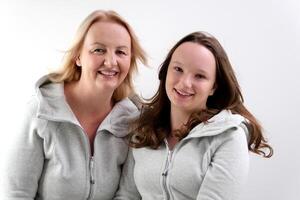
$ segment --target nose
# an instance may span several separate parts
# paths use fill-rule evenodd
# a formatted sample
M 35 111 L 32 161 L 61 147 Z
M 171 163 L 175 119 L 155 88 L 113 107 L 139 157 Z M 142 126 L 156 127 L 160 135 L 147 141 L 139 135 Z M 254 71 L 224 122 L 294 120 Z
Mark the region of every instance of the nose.
M 184 75 L 186 76 L 182 76 L 180 81 L 183 87 L 186 88 L 191 88 L 192 86 L 192 78 L 188 75 Z
M 105 56 L 104 61 L 104 65 L 107 66 L 116 66 L 117 64 L 116 56 L 112 53 L 107 52 L 107 54 Z

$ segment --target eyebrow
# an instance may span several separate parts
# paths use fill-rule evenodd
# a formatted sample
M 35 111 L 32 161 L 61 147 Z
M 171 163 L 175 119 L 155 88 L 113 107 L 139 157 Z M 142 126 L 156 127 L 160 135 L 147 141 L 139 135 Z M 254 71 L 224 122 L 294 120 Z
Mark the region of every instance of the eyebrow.
M 179 64 L 179 65 L 183 65 L 184 64 L 178 61 L 172 61 L 172 63 Z
M 117 49 L 128 49 L 129 51 L 129 47 L 125 45 L 120 45 L 122 46 L 117 46 Z M 98 45 L 103 46 L 107 46 L 103 44 L 98 42 L 95 42 L 91 44 L 91 46 Z
M 197 69 L 196 72 L 198 73 L 207 74 L 207 72 L 206 71 L 201 69 Z M 172 61 L 172 63 L 179 64 L 180 65 L 184 65 L 184 64 L 178 61 Z
M 202 70 L 197 70 L 197 74 L 198 73 L 205 75 L 209 75 L 208 74 L 206 71 Z

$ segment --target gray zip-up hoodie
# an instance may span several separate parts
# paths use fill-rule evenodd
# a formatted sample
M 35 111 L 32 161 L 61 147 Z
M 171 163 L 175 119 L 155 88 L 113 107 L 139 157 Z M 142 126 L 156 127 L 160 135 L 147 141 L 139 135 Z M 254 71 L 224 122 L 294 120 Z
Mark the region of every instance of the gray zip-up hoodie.
M 245 119 L 239 115 L 233 114 L 229 110 L 224 110 L 213 117 L 206 123 L 202 123 L 193 128 L 186 138 L 182 139 L 170 152 L 166 141 L 159 148 L 155 150 L 148 148 L 134 148 L 130 149 L 126 163 L 124 167 L 119 189 L 114 199 L 117 200 L 133 200 L 137 199 L 150 200 L 237 200 L 247 179 L 249 161 L 249 157 L 247 141 L 248 130 L 245 124 Z
M 138 110 L 131 100 L 127 98 L 117 103 L 98 128 L 94 143 L 94 155 L 91 155 L 89 140 L 87 136 L 66 102 L 64 94 L 63 84 L 51 83 L 47 80 L 46 76 L 38 81 L 36 88 L 36 94 L 29 103 L 25 118 L 19 128 L 20 132 L 17 136 L 18 143 L 14 146 L 14 150 L 10 154 L 4 182 L 5 186 L 5 199 L 8 200 L 82 200 L 86 199 L 111 200 L 115 194 L 118 187 L 121 172 L 121 168 L 126 159 L 128 151 L 128 147 L 124 138 L 128 133 L 128 122 L 138 114 Z

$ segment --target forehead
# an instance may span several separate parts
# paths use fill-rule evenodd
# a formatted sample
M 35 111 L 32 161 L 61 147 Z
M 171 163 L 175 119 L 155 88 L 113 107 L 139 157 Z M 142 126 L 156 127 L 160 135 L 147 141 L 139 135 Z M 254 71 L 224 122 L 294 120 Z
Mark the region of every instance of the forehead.
M 189 67 L 198 68 L 202 70 L 207 70 L 214 69 L 216 68 L 216 64 L 214 56 L 210 50 L 209 50 L 204 46 L 200 44 L 192 42 L 185 42 L 178 46 L 174 52 L 172 56 L 171 62 L 178 62 L 185 66 Z
M 88 44 L 95 43 L 100 43 L 106 45 L 110 45 L 125 46 L 130 47 L 131 41 L 131 37 L 129 33 L 126 28 L 118 23 L 109 21 L 98 21 L 91 25 L 85 37 L 85 43 L 90 43 Z

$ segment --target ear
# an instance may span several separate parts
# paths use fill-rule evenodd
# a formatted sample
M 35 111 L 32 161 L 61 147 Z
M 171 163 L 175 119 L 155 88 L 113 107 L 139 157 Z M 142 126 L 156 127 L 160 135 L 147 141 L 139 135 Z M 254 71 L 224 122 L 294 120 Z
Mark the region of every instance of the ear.
M 80 67 L 81 67 L 81 63 L 79 55 L 77 56 L 75 61 L 77 66 Z

